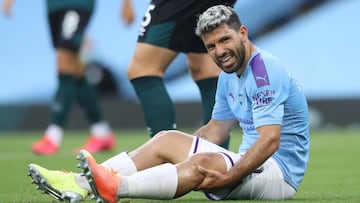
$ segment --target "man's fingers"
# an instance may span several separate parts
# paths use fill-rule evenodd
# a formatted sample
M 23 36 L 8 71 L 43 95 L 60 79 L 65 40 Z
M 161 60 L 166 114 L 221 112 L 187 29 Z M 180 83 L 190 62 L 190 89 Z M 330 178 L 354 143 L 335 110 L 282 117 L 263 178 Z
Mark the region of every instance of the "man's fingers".
M 197 166 L 198 171 L 205 176 L 206 176 L 207 172 L 208 171 L 204 168 L 200 166 Z

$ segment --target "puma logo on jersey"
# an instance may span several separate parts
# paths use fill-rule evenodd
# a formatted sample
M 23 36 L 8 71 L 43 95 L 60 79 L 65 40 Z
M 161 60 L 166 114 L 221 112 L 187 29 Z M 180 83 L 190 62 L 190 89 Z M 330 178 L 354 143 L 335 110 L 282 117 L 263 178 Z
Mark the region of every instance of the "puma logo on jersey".
M 270 85 L 270 83 L 266 68 L 263 60 L 260 55 L 261 54 L 257 54 L 251 61 L 250 64 L 254 79 L 258 88 L 261 87 L 268 85 Z
M 264 80 L 262 81 L 267 82 L 266 78 L 268 77 L 264 76 L 266 77 L 256 76 L 256 80 Z

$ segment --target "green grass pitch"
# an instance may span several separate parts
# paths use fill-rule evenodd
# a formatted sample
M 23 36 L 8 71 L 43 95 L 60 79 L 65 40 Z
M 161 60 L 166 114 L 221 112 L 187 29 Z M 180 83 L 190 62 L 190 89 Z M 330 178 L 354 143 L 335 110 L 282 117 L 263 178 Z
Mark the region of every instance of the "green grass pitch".
M 322 202 L 326 203 L 337 202 L 360 202 L 360 129 L 332 129 L 330 130 L 315 130 L 311 132 L 311 145 L 310 160 L 307 172 L 298 192 L 293 200 L 285 201 L 281 202 L 288 203 L 302 202 Z M 20 202 L 24 203 L 51 202 L 57 202 L 50 197 L 35 189 L 35 185 L 31 184 L 31 179 L 27 175 L 27 167 L 29 163 L 36 163 L 44 166 L 50 169 L 66 169 L 76 171 L 80 170 L 75 167 L 77 163 L 73 149 L 78 146 L 82 145 L 87 135 L 87 131 L 66 131 L 61 150 L 57 155 L 48 157 L 36 156 L 30 152 L 30 144 L 41 137 L 41 132 L 30 131 L 22 132 L 0 132 L 0 203 L 5 202 Z M 121 151 L 130 151 L 149 139 L 144 130 L 120 130 L 116 131 L 117 139 L 117 149 L 113 151 L 94 155 L 95 158 L 100 162 Z M 204 202 L 208 201 L 200 192 L 193 192 L 183 197 L 172 201 L 189 203 L 198 202 Z M 232 136 L 231 143 L 231 149 L 236 150 L 241 138 L 240 131 L 235 131 Z M 135 203 L 160 202 L 156 200 L 129 199 L 122 199 L 118 202 Z M 219 203 L 224 202 L 236 202 L 234 201 L 218 201 Z M 249 201 L 252 202 L 267 202 L 265 201 Z M 93 200 L 89 200 L 85 202 L 96 202 Z

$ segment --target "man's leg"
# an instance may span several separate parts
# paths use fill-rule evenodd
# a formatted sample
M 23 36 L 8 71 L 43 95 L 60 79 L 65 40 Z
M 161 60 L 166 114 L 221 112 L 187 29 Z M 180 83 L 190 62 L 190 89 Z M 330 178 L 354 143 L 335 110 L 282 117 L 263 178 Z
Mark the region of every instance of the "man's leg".
M 200 153 L 195 155 L 191 158 L 176 165 L 168 163 L 161 164 L 138 172 L 128 176 L 122 176 L 97 164 L 94 158 L 87 152 L 83 150 L 79 153 L 80 166 L 83 170 L 83 173 L 88 180 L 95 196 L 100 200 L 110 202 L 117 202 L 118 198 L 124 197 L 137 198 L 162 199 L 172 199 L 180 197 L 197 188 L 198 185 L 203 181 L 204 177 L 197 169 L 197 166 L 201 166 L 207 168 L 219 171 L 223 173 L 227 171 L 227 165 L 222 155 L 218 153 Z
M 50 155 L 56 153 L 60 147 L 63 135 L 63 130 L 70 113 L 71 108 L 76 97 L 76 79 L 72 75 L 68 74 L 58 74 L 59 82 L 58 87 L 55 96 L 54 101 L 51 107 L 51 119 L 50 124 L 44 134 L 44 136 L 41 140 L 37 142 L 32 145 L 32 151 L 37 154 Z
M 187 159 L 195 153 L 212 151 L 213 152 L 221 152 L 229 154 L 230 152 L 212 143 L 194 136 L 177 131 L 163 131 L 145 143 L 137 149 L 129 153 L 123 152 L 101 163 L 103 169 L 125 176 L 129 176 L 143 170 L 166 163 L 179 163 Z M 29 173 L 37 185 L 44 191 L 54 191 L 58 194 L 52 197 L 59 199 L 63 194 L 67 195 L 67 192 L 74 192 L 79 191 L 79 187 L 85 191 L 92 192 L 90 186 L 85 177 L 78 173 L 66 172 L 55 170 L 51 170 L 41 167 L 42 168 L 36 167 L 36 170 L 31 170 L 33 169 L 32 165 L 29 165 Z M 168 166 L 163 169 L 159 166 L 161 173 L 170 173 L 173 178 L 172 166 Z M 183 173 L 179 173 L 179 177 L 184 176 L 189 173 L 185 172 Z M 129 181 L 131 182 L 140 183 L 135 181 L 143 178 L 137 178 Z M 180 194 L 185 191 L 182 190 L 175 194 Z M 128 190 L 121 189 L 122 193 Z M 149 190 L 149 188 L 145 188 L 144 190 Z M 229 165 L 230 161 L 226 163 Z
M 103 120 L 103 117 L 98 98 L 98 94 L 96 89 L 90 84 L 84 76 L 82 76 L 76 80 L 77 100 L 80 105 L 84 108 L 86 115 L 90 123 L 97 123 Z
M 147 130 L 150 136 L 153 137 L 157 133 L 162 130 L 167 130 L 176 129 L 176 125 L 175 110 L 173 103 L 166 89 L 165 84 L 162 77 L 154 76 L 147 76 L 145 77 L 141 77 L 131 80 L 131 84 L 132 84 L 134 88 L 142 107 Z
M 45 136 L 39 141 L 33 144 L 32 149 L 34 153 L 45 155 L 50 155 L 55 153 L 58 151 L 63 135 L 63 130 L 67 122 L 73 103 L 76 99 L 77 90 L 76 89 L 76 81 L 77 75 L 83 72 L 82 68 L 79 64 L 78 56 L 76 51 L 70 50 L 66 48 L 56 48 L 57 71 L 58 75 L 58 87 L 55 96 L 54 101 L 51 108 L 51 119 L 50 124 L 44 134 Z
M 90 130 L 91 135 L 86 142 L 84 146 L 80 148 L 85 149 L 92 153 L 96 153 L 100 151 L 113 149 L 115 146 L 115 137 L 113 133 L 109 124 L 104 120 L 101 107 L 100 108 L 99 98 L 95 88 L 88 82 L 84 76 L 83 76 L 76 80 L 77 96 L 77 100 L 80 105 L 84 108 L 86 115 L 91 125 Z
M 152 137 L 161 130 L 167 130 L 176 129 L 175 112 L 173 103 L 167 91 L 162 77 L 166 69 L 173 59 L 176 57 L 177 53 L 168 49 L 162 48 L 148 44 L 142 43 L 138 43 L 136 47 L 134 55 L 128 69 L 128 77 L 132 84 L 142 107 L 144 114 L 145 121 L 148 133 Z

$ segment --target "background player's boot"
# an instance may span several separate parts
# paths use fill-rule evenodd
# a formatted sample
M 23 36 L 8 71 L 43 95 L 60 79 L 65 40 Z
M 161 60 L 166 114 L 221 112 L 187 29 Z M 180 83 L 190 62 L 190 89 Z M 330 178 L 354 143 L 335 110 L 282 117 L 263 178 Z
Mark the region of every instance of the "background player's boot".
M 97 164 L 95 160 L 90 153 L 85 150 L 81 150 L 77 158 L 79 161 L 79 167 L 83 170 L 82 175 L 84 175 L 88 181 L 94 195 L 99 203 L 102 202 L 116 203 L 118 200 L 117 193 L 119 184 L 121 181 L 121 176 L 110 168 Z
M 87 190 L 83 189 L 76 183 L 74 174 L 71 172 L 62 171 L 58 170 L 49 170 L 45 168 L 35 164 L 29 164 L 28 169 L 28 174 L 32 179 L 32 183 L 37 184 L 37 189 L 43 191 L 43 192 L 60 201 L 75 202 L 82 201 L 86 198 L 88 194 Z
M 114 148 L 116 143 L 114 134 L 113 133 L 109 133 L 106 137 L 98 137 L 94 135 L 91 135 L 87 140 L 84 146 L 78 148 L 76 151 L 79 153 L 81 149 L 84 149 L 91 153 L 96 153 L 107 150 L 111 150 Z
M 58 152 L 59 148 L 59 147 L 56 143 L 51 140 L 45 135 L 42 139 L 32 145 L 32 152 L 36 154 L 45 155 L 52 155 Z

